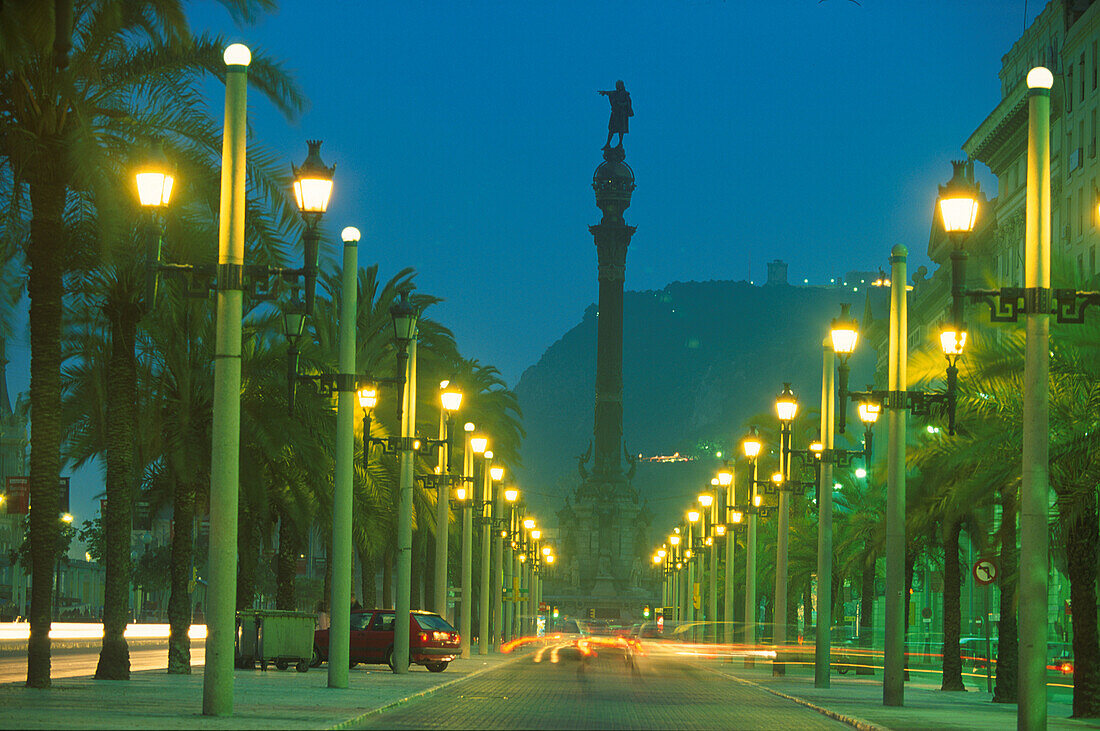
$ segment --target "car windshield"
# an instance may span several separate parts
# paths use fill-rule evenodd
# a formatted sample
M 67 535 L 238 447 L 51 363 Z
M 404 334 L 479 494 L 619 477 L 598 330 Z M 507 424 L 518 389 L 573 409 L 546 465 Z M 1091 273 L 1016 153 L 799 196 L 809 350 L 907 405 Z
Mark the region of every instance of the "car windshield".
M 442 631 L 454 632 L 457 630 L 440 616 L 432 614 L 422 615 L 413 615 L 417 623 L 421 629 L 429 630 L 427 629 Z

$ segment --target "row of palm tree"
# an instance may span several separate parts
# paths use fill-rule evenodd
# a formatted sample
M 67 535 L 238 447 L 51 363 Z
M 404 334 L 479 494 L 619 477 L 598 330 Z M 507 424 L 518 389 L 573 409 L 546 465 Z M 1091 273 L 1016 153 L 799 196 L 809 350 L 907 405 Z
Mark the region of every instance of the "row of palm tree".
M 993 701 L 1017 701 L 1018 507 L 1021 468 L 1020 439 L 1022 418 L 1023 334 L 977 325 L 972 328 L 974 345 L 966 354 L 960 381 L 958 434 L 912 429 L 908 435 L 909 469 L 906 502 L 906 583 L 911 586 L 917 569 L 922 565 L 943 577 L 942 690 L 965 691 L 960 643 L 962 631 L 962 584 L 969 568 L 963 563 L 967 541 L 976 555 L 997 555 L 1001 610 L 997 630 L 996 682 Z M 1097 586 L 1100 551 L 1100 374 L 1097 363 L 1100 323 L 1092 316 L 1083 327 L 1053 327 L 1050 385 L 1052 507 L 1050 517 L 1052 565 L 1069 579 L 1073 623 L 1074 717 L 1100 716 L 1100 651 L 1097 628 Z M 839 618 L 838 588 L 846 583 L 859 591 L 860 638 L 870 641 L 877 559 L 885 553 L 883 466 L 868 465 L 872 479 L 860 480 L 842 472 L 835 475 L 842 488 L 834 494 L 834 622 Z M 809 617 L 809 578 L 816 573 L 816 512 L 811 493 L 791 499 L 787 624 L 795 625 L 799 603 Z M 774 581 L 775 521 L 761 521 L 758 548 L 757 595 L 770 622 Z M 925 384 L 942 376 L 942 355 L 919 351 L 911 361 L 912 372 Z M 759 424 L 764 444 L 778 444 L 778 423 L 772 414 L 760 414 L 747 423 Z M 796 443 L 806 443 L 818 416 L 808 411 L 795 422 Z M 762 453 L 759 475 L 770 475 L 776 463 L 775 451 Z M 907 592 L 906 628 L 910 609 Z M 748 500 L 739 490 L 738 501 Z
M 106 569 L 103 643 L 96 678 L 129 678 L 129 654 L 123 631 L 130 617 L 131 539 L 135 501 L 172 520 L 169 672 L 190 672 L 189 640 L 196 528 L 206 511 L 210 464 L 213 309 L 167 281 L 153 302 L 147 291 L 144 252 L 163 234 L 166 260 L 187 264 L 213 263 L 217 228 L 220 125 L 200 93 L 205 78 L 224 79 L 223 39 L 190 34 L 182 1 L 59 0 L 55 3 L 13 3 L 0 24 L 0 181 L 6 272 L 25 267 L 30 305 L 31 379 L 31 509 L 29 535 L 32 583 L 27 685 L 49 687 L 52 568 L 57 538 L 58 477 L 63 466 L 97 462 L 104 467 L 106 507 L 102 519 L 102 559 Z M 243 327 L 238 605 L 253 605 L 260 550 L 278 544 L 277 605 L 294 607 L 294 571 L 299 548 L 312 530 L 331 524 L 334 414 L 318 396 L 303 392 L 290 414 L 284 339 L 276 307 L 254 300 L 246 311 Z M 495 368 L 462 357 L 450 331 L 429 316 L 419 319 L 420 379 L 427 384 L 450 378 L 466 390 L 464 416 L 493 434 L 496 454 L 515 464 L 521 435 L 518 404 Z M 287 244 L 301 236 L 284 160 L 249 141 L 246 246 L 248 261 L 283 268 L 296 260 Z M 395 534 L 396 465 L 389 455 L 373 454 L 359 465 L 354 483 L 356 549 L 366 574 L 391 552 Z M 357 364 L 359 372 L 385 377 L 396 367 L 388 311 L 399 288 L 413 283 L 411 268 L 383 281 L 375 266 L 358 272 Z M 161 140 L 178 173 L 171 209 L 156 218 L 139 210 L 132 192 L 132 171 L 153 140 Z M 303 371 L 335 373 L 338 277 L 323 263 L 309 341 L 303 351 Z M 302 110 L 305 97 L 278 63 L 257 53 L 249 67 L 249 82 L 290 119 Z M 417 542 L 431 540 L 434 492 L 421 485 L 415 497 Z M 223 0 L 242 22 L 273 7 L 272 0 Z M 433 388 L 425 387 L 418 415 L 427 434 L 439 416 Z M 395 432 L 392 411 L 382 410 L 372 421 L 372 436 Z M 413 302 L 426 311 L 439 299 L 418 293 Z

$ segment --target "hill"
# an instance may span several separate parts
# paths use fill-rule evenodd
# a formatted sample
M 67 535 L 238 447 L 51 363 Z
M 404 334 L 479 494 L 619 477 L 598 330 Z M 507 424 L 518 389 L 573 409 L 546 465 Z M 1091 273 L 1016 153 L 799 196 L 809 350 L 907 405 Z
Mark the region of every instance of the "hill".
M 792 286 L 783 282 L 755 285 L 742 281 L 675 282 L 658 291 L 636 291 L 624 293 L 624 448 L 645 458 L 680 453 L 692 461 L 664 462 L 639 461 L 634 484 L 658 518 L 657 525 L 673 522 L 672 513 L 684 508 L 717 467 L 716 452 L 736 449 L 750 418 L 773 409 L 773 399 L 788 380 L 805 409 L 819 409 L 821 382 L 821 346 L 831 319 L 839 314 L 841 302 L 850 302 L 857 317 L 864 312 L 866 292 L 848 287 Z M 524 466 L 517 476 L 535 510 L 548 517 L 578 485 L 576 457 L 585 451 L 592 437 L 597 307 L 588 306 L 580 323 L 546 350 L 538 362 L 523 373 L 515 389 L 522 408 L 527 435 L 522 450 Z M 865 349 L 853 359 L 852 387 L 864 387 L 875 357 Z M 885 292 L 873 290 L 870 295 L 877 313 L 885 308 Z

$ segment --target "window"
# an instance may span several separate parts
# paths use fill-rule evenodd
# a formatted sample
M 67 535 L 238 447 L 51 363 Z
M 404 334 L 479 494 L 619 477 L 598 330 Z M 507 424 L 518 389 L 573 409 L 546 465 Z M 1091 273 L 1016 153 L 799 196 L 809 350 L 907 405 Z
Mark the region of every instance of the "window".
M 1083 254 L 1079 254 L 1077 258 L 1077 263 L 1078 281 L 1084 277 L 1084 269 Z
M 372 612 L 354 612 L 351 616 L 351 620 L 350 629 L 354 631 L 361 630 L 365 630 L 368 625 L 372 615 Z
M 455 633 L 456 629 L 440 616 L 434 615 L 426 615 L 414 614 L 413 618 L 421 629 L 428 630 L 428 629 Z
M 1085 90 L 1085 73 L 1084 71 L 1085 55 L 1083 51 L 1080 56 L 1078 68 L 1079 68 L 1079 100 L 1083 102 Z
M 1066 87 L 1066 112 L 1071 112 L 1073 107 L 1074 74 L 1072 66 L 1067 70 Z
M 1090 246 L 1089 259 L 1089 272 L 1090 276 L 1095 275 L 1096 273 L 1096 245 L 1094 244 Z
M 1083 235 L 1084 231 L 1084 205 L 1085 201 L 1080 188 L 1077 192 L 1077 236 L 1079 237 Z
M 1093 61 L 1091 69 L 1092 71 L 1092 89 L 1097 90 L 1097 43 L 1095 40 L 1092 44 L 1092 57 Z
M 380 615 L 374 626 L 375 631 L 392 632 L 394 628 L 395 619 L 395 615 L 391 613 Z

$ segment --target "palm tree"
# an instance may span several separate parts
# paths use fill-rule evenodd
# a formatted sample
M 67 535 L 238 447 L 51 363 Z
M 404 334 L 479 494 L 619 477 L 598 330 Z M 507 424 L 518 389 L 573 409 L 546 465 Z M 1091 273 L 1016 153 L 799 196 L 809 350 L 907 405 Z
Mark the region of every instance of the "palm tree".
M 138 131 L 148 132 L 150 118 L 137 110 L 166 108 L 189 97 L 172 93 L 192 84 L 191 70 L 221 75 L 220 42 L 204 40 L 191 43 L 181 3 L 175 1 L 118 3 L 105 0 L 20 6 L 20 23 L 0 27 L 5 47 L 15 50 L 0 54 L 0 156 L 11 170 L 13 198 L 30 201 L 30 230 L 26 250 L 30 266 L 31 404 L 34 414 L 31 454 L 31 546 L 38 559 L 32 567 L 31 636 L 28 645 L 28 686 L 49 687 L 50 565 L 44 560 L 56 529 L 57 488 L 60 465 L 61 324 L 65 242 L 65 213 L 71 191 L 91 187 L 96 180 L 111 179 L 113 153 Z M 296 107 L 301 100 L 290 86 L 271 86 L 274 68 L 263 64 L 251 76 L 281 106 Z M 124 306 L 113 309 L 121 342 L 133 342 L 127 335 L 129 312 Z M 226 3 L 242 17 L 270 3 L 233 0 Z M 120 634 L 117 601 L 104 613 L 110 635 Z M 51 19 L 55 28 L 72 29 L 72 38 L 47 32 Z M 110 677 L 122 676 L 126 670 L 116 663 L 104 669 Z M 109 468 L 113 476 L 126 472 L 121 463 Z M 108 519 L 111 531 L 117 534 L 120 520 Z M 115 588 L 121 583 L 114 574 L 109 582 Z M 180 108 L 175 120 L 193 110 Z

